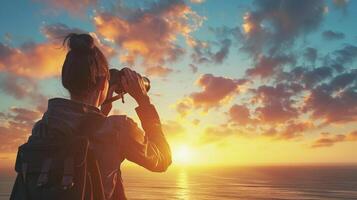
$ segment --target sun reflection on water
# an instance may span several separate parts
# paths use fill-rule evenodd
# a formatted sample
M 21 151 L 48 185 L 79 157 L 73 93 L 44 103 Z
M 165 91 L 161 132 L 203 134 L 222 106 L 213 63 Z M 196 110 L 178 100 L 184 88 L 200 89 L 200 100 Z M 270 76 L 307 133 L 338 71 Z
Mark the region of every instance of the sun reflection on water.
M 189 182 L 187 173 L 184 168 L 178 174 L 176 185 L 177 185 L 177 190 L 176 195 L 177 199 L 183 199 L 185 200 L 190 199 L 189 190 Z

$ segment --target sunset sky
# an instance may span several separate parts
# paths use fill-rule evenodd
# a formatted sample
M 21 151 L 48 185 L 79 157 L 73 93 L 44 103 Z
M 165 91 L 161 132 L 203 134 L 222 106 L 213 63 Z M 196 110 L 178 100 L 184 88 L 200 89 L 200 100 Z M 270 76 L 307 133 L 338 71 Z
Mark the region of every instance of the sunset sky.
M 164 131 L 172 147 L 175 165 L 237 165 L 331 163 L 357 163 L 356 149 L 357 141 L 357 73 L 356 61 L 357 55 L 357 1 L 339 0 L 330 1 L 310 0 L 285 1 L 281 0 L 242 1 L 232 0 L 164 0 L 154 1 L 124 0 L 120 1 L 76 0 L 17 0 L 1 2 L 0 12 L 0 163 L 12 164 L 18 145 L 25 142 L 35 121 L 41 118 L 49 98 L 70 96 L 61 84 L 60 73 L 66 51 L 61 45 L 65 35 L 71 32 L 89 32 L 110 61 L 110 67 L 120 68 L 129 66 L 150 78 L 152 86 L 149 94 L 160 115 Z M 134 110 L 136 103 L 127 95 L 125 104 L 116 101 L 111 114 L 126 114 L 139 122 Z

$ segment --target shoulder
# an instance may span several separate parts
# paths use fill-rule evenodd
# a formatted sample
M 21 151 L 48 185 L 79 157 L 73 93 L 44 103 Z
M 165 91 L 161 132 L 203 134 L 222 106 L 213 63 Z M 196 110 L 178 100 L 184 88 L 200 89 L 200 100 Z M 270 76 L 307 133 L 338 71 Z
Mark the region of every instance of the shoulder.
M 143 133 L 136 122 L 131 118 L 125 115 L 112 115 L 107 117 L 108 122 L 109 122 L 119 135 L 122 138 L 132 139 L 141 141 L 143 136 Z
M 31 133 L 33 133 L 30 135 L 34 136 L 38 136 L 40 135 L 40 131 L 44 129 L 42 128 L 43 122 L 43 120 L 41 119 L 37 121 L 36 121 L 33 126 L 32 129 Z
M 126 127 L 137 126 L 137 123 L 132 119 L 126 115 L 111 115 L 107 117 L 107 120 L 112 124 L 114 128 L 121 128 Z

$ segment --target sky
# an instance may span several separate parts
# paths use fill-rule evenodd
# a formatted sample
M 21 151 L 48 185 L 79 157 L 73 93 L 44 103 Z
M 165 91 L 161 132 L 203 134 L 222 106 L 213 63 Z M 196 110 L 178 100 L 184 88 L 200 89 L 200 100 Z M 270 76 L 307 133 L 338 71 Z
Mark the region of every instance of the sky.
M 200 166 L 221 165 L 317 164 L 356 163 L 355 148 L 357 141 L 357 69 L 356 65 L 357 51 L 357 28 L 355 22 L 357 15 L 357 1 L 339 0 L 326 1 L 318 0 L 259 0 L 247 1 L 226 0 L 222 1 L 206 0 L 155 0 L 146 1 L 130 0 L 114 1 L 86 0 L 71 1 L 67 0 L 16 0 L 3 2 L 0 9 L 0 163 L 12 165 L 18 145 L 27 140 L 34 123 L 41 118 L 47 107 L 47 99 L 56 97 L 69 98 L 68 92 L 61 85 L 60 73 L 67 49 L 62 46 L 63 38 L 69 33 L 90 33 L 95 39 L 97 45 L 104 53 L 110 62 L 110 67 L 119 69 L 128 66 L 149 78 L 153 84 L 149 94 L 160 115 L 164 132 L 171 145 L 176 165 L 196 165 Z M 131 97 L 125 96 L 125 103 L 115 102 L 111 114 L 124 114 L 138 121 L 134 109 L 136 105 Z

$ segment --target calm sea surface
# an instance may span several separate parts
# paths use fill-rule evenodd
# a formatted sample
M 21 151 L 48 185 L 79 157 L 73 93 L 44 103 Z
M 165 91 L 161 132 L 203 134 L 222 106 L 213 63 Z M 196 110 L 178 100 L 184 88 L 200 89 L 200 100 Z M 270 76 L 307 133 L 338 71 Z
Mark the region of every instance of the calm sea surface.
M 346 199 L 350 200 L 357 199 L 357 166 L 299 166 L 297 167 L 239 167 L 202 169 L 194 168 L 170 169 L 168 172 L 159 174 L 152 173 L 141 169 L 130 169 L 128 168 L 123 170 L 123 177 L 127 195 L 129 199 L 152 199 L 156 200 L 163 199 L 226 199 L 270 199 L 325 200 Z M 13 183 L 14 175 L 4 171 L 0 172 L 0 200 L 4 200 L 9 198 L 9 194 Z

